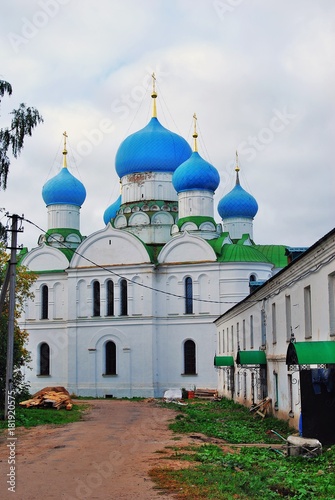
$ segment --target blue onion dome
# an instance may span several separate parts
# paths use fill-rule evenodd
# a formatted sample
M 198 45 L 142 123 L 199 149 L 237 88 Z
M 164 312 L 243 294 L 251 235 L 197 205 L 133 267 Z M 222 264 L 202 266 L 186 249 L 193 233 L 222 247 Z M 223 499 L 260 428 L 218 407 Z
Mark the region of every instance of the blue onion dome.
M 215 167 L 201 157 L 197 151 L 194 151 L 189 159 L 179 166 L 173 175 L 172 180 L 173 185 L 177 192 L 178 193 L 183 191 L 198 190 L 208 190 L 214 193 L 218 186 L 220 181 L 219 173 Z
M 66 156 L 67 155 L 66 142 L 67 135 L 65 131 L 64 133 L 63 166 L 60 172 L 53 178 L 46 182 L 42 189 L 42 196 L 46 206 L 57 204 L 66 204 L 81 207 L 86 198 L 86 190 L 82 182 L 75 178 L 68 170 Z
M 191 149 L 186 140 L 177 134 L 170 131 L 161 125 L 156 116 L 153 116 L 144 128 L 129 136 L 122 142 L 118 149 L 115 162 L 117 175 L 121 178 L 126 175 L 134 173 L 147 172 L 174 172 L 178 166 L 190 157 L 191 153 Z
M 109 220 L 114 219 L 117 213 L 120 208 L 121 204 L 121 195 L 120 195 L 115 202 L 108 207 L 105 211 L 103 217 L 104 222 L 106 225 L 111 221 Z
M 234 188 L 226 195 L 221 199 L 218 205 L 218 211 L 222 219 L 233 218 L 237 217 L 248 218 L 253 219 L 257 213 L 258 209 L 258 204 L 254 197 L 244 190 L 240 185 L 238 172 L 237 170 L 236 183 Z
M 57 204 L 69 204 L 77 206 L 82 206 L 86 197 L 86 190 L 83 184 L 70 173 L 66 167 L 63 167 L 60 172 L 43 186 L 42 192 L 42 196 L 46 206 Z

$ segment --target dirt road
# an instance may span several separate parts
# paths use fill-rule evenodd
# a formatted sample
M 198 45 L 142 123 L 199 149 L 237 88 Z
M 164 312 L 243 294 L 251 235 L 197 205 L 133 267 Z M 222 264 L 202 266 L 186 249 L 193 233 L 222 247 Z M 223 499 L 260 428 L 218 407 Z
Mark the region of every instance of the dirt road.
M 155 403 L 107 400 L 90 401 L 92 408 L 87 413 L 83 421 L 56 427 L 45 426 L 27 429 L 17 429 L 15 447 L 15 493 L 8 490 L 9 469 L 8 458 L 10 449 L 7 434 L 0 443 L 0 495 L 1 499 L 34 500 L 41 498 L 74 500 L 78 499 L 153 500 L 174 497 L 156 489 L 148 475 L 148 470 L 157 464 L 160 458 L 158 451 L 176 444 L 173 433 L 168 430 L 168 424 L 175 416 L 171 410 L 159 407 Z

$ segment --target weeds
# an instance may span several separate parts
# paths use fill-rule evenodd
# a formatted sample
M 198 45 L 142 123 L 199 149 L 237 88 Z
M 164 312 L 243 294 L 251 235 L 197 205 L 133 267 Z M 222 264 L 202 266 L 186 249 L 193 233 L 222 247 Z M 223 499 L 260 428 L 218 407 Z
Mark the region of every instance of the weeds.
M 64 409 L 57 410 L 50 408 L 28 408 L 16 407 L 15 416 L 15 426 L 18 427 L 22 426 L 27 427 L 49 424 L 61 425 L 72 422 L 79 421 L 82 417 L 83 411 L 87 409 L 88 405 L 79 404 L 81 405 L 73 405 L 72 410 L 68 411 Z M 0 429 L 7 429 L 7 421 L 0 421 Z
M 285 422 L 273 417 L 268 417 L 264 420 L 257 417 L 251 416 L 249 410 L 244 406 L 237 404 L 230 400 L 222 399 L 221 401 L 215 402 L 195 402 L 184 407 L 178 407 L 179 414 L 177 416 L 175 422 L 169 425 L 173 431 L 181 433 L 192 433 L 197 432 L 222 439 L 232 443 L 271 443 L 277 438 L 270 432 L 272 428 L 281 435 L 286 436 L 296 431 Z M 172 404 L 171 407 L 176 409 L 176 406 Z
M 247 408 L 240 406 L 229 400 L 205 403 L 195 401 L 187 406 L 178 408 L 179 412 L 175 420 L 170 426 L 175 432 L 190 433 L 201 433 L 211 437 L 224 439 L 228 443 L 254 443 L 255 446 L 236 448 L 236 452 L 226 452 L 219 446 L 212 444 L 201 445 L 191 454 L 187 455 L 187 459 L 193 463 L 191 467 L 174 470 L 168 468 L 151 470 L 151 476 L 161 487 L 176 494 L 176 498 L 186 500 L 200 500 L 204 499 L 227 500 L 237 499 L 242 500 L 274 499 L 307 500 L 321 499 L 326 500 L 335 499 L 335 446 L 325 450 L 322 455 L 312 459 L 301 457 L 288 457 L 281 453 L 273 453 L 270 443 L 279 441 L 268 429 L 273 429 L 281 435 L 286 437 L 294 431 L 286 423 L 270 417 L 260 419 L 251 415 Z M 269 443 L 268 447 L 258 447 L 256 443 Z M 175 405 L 170 406 L 176 409 Z

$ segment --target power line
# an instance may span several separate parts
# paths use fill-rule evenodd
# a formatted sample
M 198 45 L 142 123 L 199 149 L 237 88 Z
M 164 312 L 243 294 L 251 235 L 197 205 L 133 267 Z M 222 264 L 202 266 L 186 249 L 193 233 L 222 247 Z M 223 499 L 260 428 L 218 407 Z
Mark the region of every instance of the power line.
M 51 237 L 65 248 L 69 250 L 74 254 L 79 256 L 96 267 L 130 283 L 131 283 L 161 294 L 186 300 L 186 296 L 177 294 L 149 286 L 119 274 L 112 270 L 100 265 L 74 249 L 68 246 L 64 242 L 60 242 L 50 234 Z M 319 263 L 312 269 L 310 269 L 299 275 L 288 283 L 283 285 L 277 290 L 265 298 L 267 300 L 274 296 L 278 295 L 283 290 L 290 287 L 310 275 L 316 272 L 334 259 L 335 259 L 335 253 L 325 260 Z M 217 304 L 236 304 L 240 301 L 218 301 L 193 297 L 192 298 L 193 301 Z M 35 223 L 23 216 L 19 218 L 34 226 L 45 234 L 48 231 L 46 231 Z M 247 303 L 257 303 L 264 300 L 262 299 L 253 300 L 250 299 L 243 302 Z
M 152 287 L 143 283 L 139 283 L 129 278 L 119 274 L 112 270 L 100 265 L 94 261 L 90 259 L 76 250 L 66 245 L 66 243 L 60 242 L 55 238 L 51 235 L 50 235 L 57 243 L 62 245 L 65 248 L 71 251 L 75 254 L 79 256 L 95 266 L 119 278 L 126 280 L 126 281 L 150 290 L 156 292 L 166 295 L 175 297 L 177 298 L 186 299 L 186 295 L 180 295 L 169 292 Z M 219 304 L 235 304 L 239 301 L 219 301 L 203 299 L 195 297 L 191 297 L 193 301 L 208 303 Z M 46 231 L 35 223 L 28 219 L 22 217 L 22 219 L 29 223 L 37 228 L 45 234 L 48 231 Z M 257 301 L 250 300 L 250 302 L 259 302 Z

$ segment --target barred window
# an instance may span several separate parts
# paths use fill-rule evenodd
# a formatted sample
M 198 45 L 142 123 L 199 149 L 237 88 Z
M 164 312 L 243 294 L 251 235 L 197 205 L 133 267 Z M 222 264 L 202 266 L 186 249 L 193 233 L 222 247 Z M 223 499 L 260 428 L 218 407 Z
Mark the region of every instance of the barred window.
M 100 316 L 100 284 L 98 281 L 94 281 L 93 284 L 93 316 L 97 317 Z
M 43 342 L 40 346 L 40 352 L 39 361 L 40 359 L 39 368 L 39 374 L 42 375 L 50 375 L 50 349 L 48 344 Z
M 107 308 L 106 312 L 107 316 L 114 316 L 114 284 L 112 280 L 108 280 L 107 283 Z
M 193 286 L 192 279 L 188 276 L 185 280 L 185 314 L 193 314 Z
M 191 374 L 196 374 L 196 349 L 195 342 L 191 340 L 187 340 L 184 344 L 184 374 L 190 375 Z

